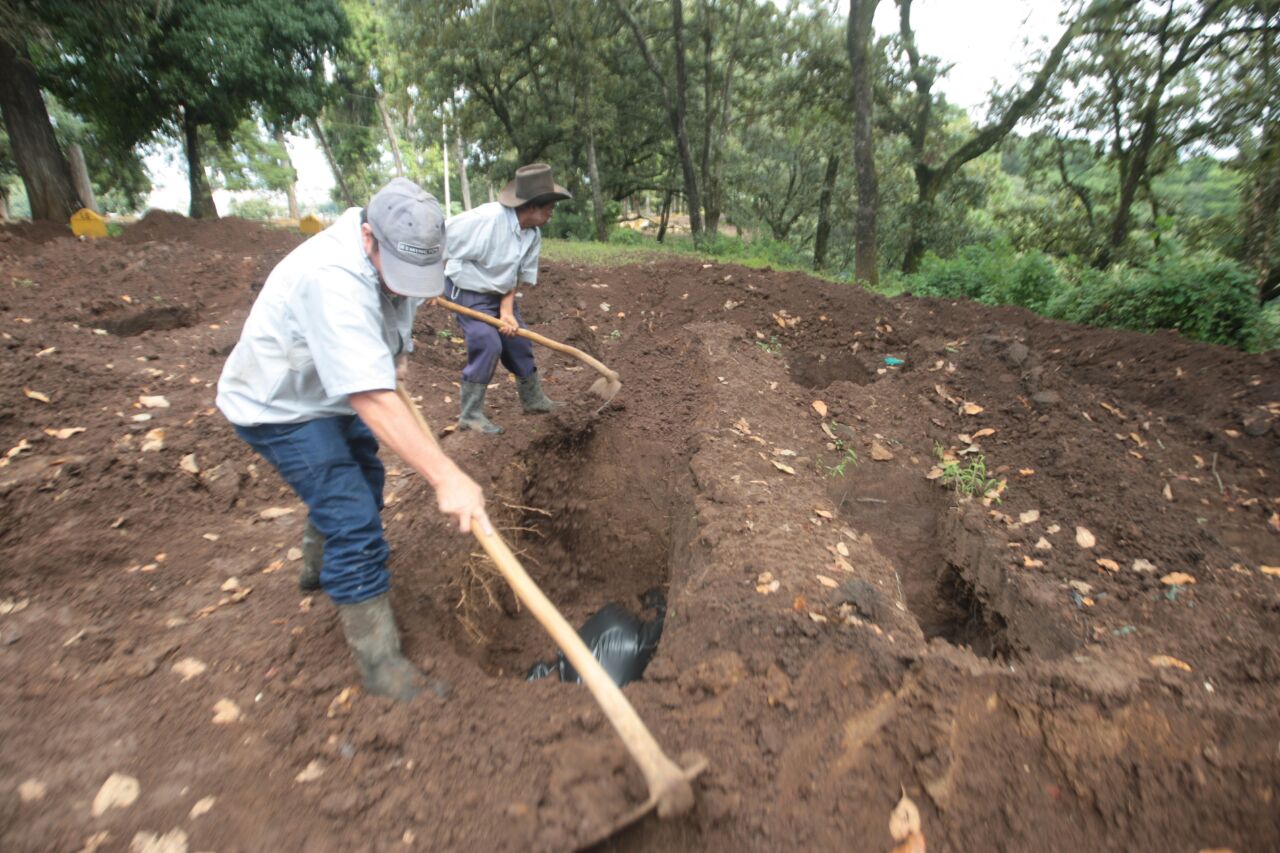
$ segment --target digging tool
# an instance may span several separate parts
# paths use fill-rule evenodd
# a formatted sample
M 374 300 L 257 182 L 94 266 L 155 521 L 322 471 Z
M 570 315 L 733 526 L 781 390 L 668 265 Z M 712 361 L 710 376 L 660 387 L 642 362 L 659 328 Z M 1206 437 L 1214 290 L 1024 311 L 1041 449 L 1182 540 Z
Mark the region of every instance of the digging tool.
M 689 811 L 695 802 L 691 782 L 707 768 L 707 758 L 697 753 L 687 754 L 684 768 L 667 757 L 624 694 L 591 653 L 581 638 L 527 573 L 498 533 L 487 534 L 474 522 L 471 531 L 493 561 L 518 597 L 550 635 L 576 670 L 615 729 L 645 778 L 650 793 L 646 802 L 622 817 L 601 834 L 583 845 L 590 846 L 640 819 L 656 808 L 661 818 L 676 817 Z M 430 428 L 403 385 L 397 385 L 397 393 L 406 404 L 425 433 L 431 435 Z
M 597 413 L 609 403 L 622 387 L 618 374 L 590 355 L 577 348 L 551 339 L 520 327 L 515 334 L 519 336 L 575 358 L 597 371 L 601 375 L 589 389 L 591 393 L 602 398 L 603 402 Z M 436 297 L 435 302 L 451 311 L 501 329 L 503 325 L 498 319 L 470 308 L 454 303 L 442 297 Z

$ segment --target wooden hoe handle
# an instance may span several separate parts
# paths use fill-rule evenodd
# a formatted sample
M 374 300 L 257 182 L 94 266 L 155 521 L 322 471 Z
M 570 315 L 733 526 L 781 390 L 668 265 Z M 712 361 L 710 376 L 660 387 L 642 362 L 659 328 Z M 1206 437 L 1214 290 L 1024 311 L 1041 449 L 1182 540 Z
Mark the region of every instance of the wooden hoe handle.
M 551 636 L 578 673 L 617 732 L 646 779 L 650 794 L 650 804 L 656 803 L 660 817 L 665 817 L 686 811 L 693 806 L 693 795 L 688 773 L 666 756 L 625 695 L 592 654 L 582 639 L 530 577 L 498 533 L 487 534 L 473 521 L 471 531 L 522 602 Z M 431 434 L 429 426 L 403 385 L 397 385 L 397 391 L 425 432 Z
M 515 334 L 549 348 L 571 356 L 583 362 L 610 379 L 617 380 L 618 374 L 590 355 L 575 347 L 556 341 L 524 328 L 519 328 Z M 461 315 L 483 322 L 496 328 L 502 328 L 502 324 L 498 319 L 470 308 L 454 303 L 442 297 L 436 297 L 435 302 L 445 308 Z

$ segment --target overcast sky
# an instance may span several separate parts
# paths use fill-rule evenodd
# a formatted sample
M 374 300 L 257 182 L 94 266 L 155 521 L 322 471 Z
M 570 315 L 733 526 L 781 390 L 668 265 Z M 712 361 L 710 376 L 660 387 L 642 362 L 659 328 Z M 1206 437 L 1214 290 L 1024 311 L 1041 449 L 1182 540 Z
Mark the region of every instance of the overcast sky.
M 1028 40 L 1033 50 L 1043 48 L 1047 40 L 1056 39 L 1063 28 L 1058 19 L 1063 0 L 917 0 L 913 5 L 912 22 L 921 52 L 941 57 L 953 67 L 938 87 L 952 102 L 970 109 L 978 119 L 993 82 L 1005 88 L 1017 81 L 1019 64 L 1028 56 Z M 311 138 L 288 137 L 288 147 L 299 175 L 298 196 L 304 212 L 327 200 L 333 179 L 321 152 Z M 190 202 L 184 162 L 176 147 L 146 159 L 155 187 L 147 202 L 151 206 L 185 213 Z M 875 20 L 876 33 L 889 34 L 898 28 L 897 8 L 893 0 L 881 0 Z M 214 194 L 220 213 L 229 213 L 229 195 L 221 191 Z

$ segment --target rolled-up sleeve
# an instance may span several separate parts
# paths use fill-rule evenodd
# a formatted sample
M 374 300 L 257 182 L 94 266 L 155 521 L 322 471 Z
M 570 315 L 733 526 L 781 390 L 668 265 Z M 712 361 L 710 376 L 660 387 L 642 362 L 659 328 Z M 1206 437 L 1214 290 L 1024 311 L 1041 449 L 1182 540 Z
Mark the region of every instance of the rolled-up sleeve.
M 297 314 L 303 328 L 307 347 L 326 395 L 337 397 L 373 390 L 393 390 L 397 384 L 393 356 L 380 334 L 382 319 L 376 306 L 360 300 L 358 290 L 341 280 L 352 275 L 344 270 L 322 269 L 307 276 L 298 287 Z

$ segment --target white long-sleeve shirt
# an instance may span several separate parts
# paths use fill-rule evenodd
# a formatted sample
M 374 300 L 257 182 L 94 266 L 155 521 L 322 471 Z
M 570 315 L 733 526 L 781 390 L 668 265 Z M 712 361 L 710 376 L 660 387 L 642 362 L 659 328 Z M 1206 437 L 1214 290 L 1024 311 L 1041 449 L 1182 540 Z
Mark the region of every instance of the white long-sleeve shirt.
M 450 218 L 446 224 L 446 256 L 445 275 L 459 288 L 472 292 L 506 294 L 521 284 L 536 285 L 541 241 L 540 230 L 536 228 L 522 229 L 514 209 L 506 207 L 497 202 L 490 202 Z

